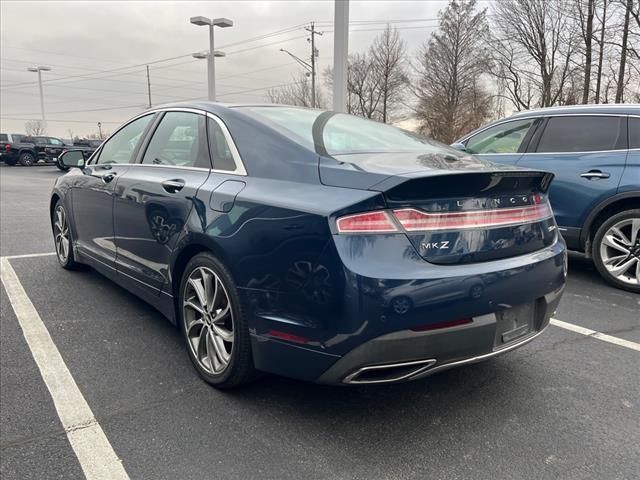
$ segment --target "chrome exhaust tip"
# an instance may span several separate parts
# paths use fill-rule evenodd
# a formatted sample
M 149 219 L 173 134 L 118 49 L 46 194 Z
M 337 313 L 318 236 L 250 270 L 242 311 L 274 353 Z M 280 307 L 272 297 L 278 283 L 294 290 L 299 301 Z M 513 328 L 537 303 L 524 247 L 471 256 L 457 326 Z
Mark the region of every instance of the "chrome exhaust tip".
M 431 367 L 436 363 L 436 359 L 421 360 L 381 365 L 376 365 L 361 367 L 345 377 L 342 383 L 349 384 L 377 384 L 397 382 L 411 378 L 413 376 L 423 372 Z

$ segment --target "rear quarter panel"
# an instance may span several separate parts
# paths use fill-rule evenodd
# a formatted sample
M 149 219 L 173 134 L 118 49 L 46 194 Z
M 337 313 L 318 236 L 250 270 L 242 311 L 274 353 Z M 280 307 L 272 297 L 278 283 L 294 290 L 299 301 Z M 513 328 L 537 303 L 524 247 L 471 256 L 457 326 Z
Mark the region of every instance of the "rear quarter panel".
M 626 165 L 618 189 L 618 193 L 637 192 L 640 197 L 640 149 L 633 149 L 628 152 Z

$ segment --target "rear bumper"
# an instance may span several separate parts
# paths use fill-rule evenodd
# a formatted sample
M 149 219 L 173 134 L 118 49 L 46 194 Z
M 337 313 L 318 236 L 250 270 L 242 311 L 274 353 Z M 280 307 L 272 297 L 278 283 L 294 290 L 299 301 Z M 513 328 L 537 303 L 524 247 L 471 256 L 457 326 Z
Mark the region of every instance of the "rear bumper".
M 513 350 L 530 342 L 542 333 L 547 326 L 561 298 L 564 289 L 564 285 L 560 289 L 536 300 L 536 308 L 533 327 L 528 333 L 496 347 L 496 315 L 492 313 L 473 318 L 471 324 L 424 332 L 408 330 L 390 333 L 364 343 L 344 356 L 318 378 L 316 382 L 330 384 L 360 384 L 389 383 L 419 379 L 450 368 L 479 362 Z
M 526 255 L 488 262 L 456 266 L 441 266 L 428 264 L 402 243 L 388 247 L 389 242 L 400 242 L 401 238 L 389 237 L 386 244 L 362 241 L 354 245 L 338 238 L 335 250 L 329 249 L 309 267 L 310 272 L 323 271 L 320 291 L 311 282 L 307 291 L 281 295 L 266 290 L 242 289 L 242 295 L 251 314 L 250 327 L 255 366 L 260 370 L 309 381 L 337 384 L 349 383 L 348 377 L 359 369 L 406 362 L 423 362 L 424 371 L 404 371 L 411 374 L 400 380 L 412 379 L 465 363 L 472 363 L 510 350 L 528 342 L 546 327 L 561 298 L 566 278 L 566 248 L 562 239 L 547 248 Z M 500 345 L 495 340 L 504 330 L 498 328 L 495 313 L 517 305 L 535 305 L 535 317 L 527 331 L 516 330 Z M 473 318 L 473 323 L 445 328 L 432 329 L 445 323 Z

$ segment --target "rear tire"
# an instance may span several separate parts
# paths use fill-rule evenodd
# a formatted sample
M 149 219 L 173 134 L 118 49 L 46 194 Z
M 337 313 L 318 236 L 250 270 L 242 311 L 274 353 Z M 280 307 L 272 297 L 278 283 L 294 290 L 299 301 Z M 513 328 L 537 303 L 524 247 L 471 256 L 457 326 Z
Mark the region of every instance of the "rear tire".
M 631 292 L 640 293 L 640 208 L 621 212 L 613 216 L 600 225 L 595 234 L 592 246 L 592 256 L 596 267 L 603 278 L 612 285 Z
M 199 375 L 208 383 L 220 389 L 230 389 L 248 382 L 255 376 L 248 326 L 236 287 L 227 268 L 215 257 L 208 253 L 201 253 L 196 255 L 188 262 L 180 283 L 178 311 L 178 320 L 186 345 L 189 356 Z
M 24 166 L 33 166 L 36 162 L 36 160 L 33 154 L 29 152 L 25 152 L 20 155 L 20 156 L 19 160 L 21 165 Z
M 75 259 L 73 248 L 73 243 L 68 215 L 62 203 L 59 199 L 55 206 L 53 215 L 51 219 L 57 258 L 62 268 L 70 270 L 78 269 L 80 265 Z

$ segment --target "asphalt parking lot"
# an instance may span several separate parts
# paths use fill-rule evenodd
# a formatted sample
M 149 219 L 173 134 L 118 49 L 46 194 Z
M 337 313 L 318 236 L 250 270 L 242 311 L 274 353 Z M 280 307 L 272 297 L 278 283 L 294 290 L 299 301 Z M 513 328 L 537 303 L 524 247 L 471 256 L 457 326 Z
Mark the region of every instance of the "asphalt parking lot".
M 534 343 L 491 361 L 445 372 L 418 382 L 374 387 L 329 387 L 266 376 L 245 388 L 223 393 L 207 386 L 194 373 L 177 330 L 155 310 L 91 270 L 70 273 L 58 267 L 54 255 L 29 256 L 53 251 L 48 215 L 49 192 L 59 170 L 49 166 L 26 168 L 0 166 L 0 255 L 8 260 L 102 430 L 130 478 L 143 479 L 259 478 L 264 479 L 557 479 L 636 479 L 640 468 L 640 296 L 614 289 L 602 281 L 589 261 L 572 253 L 567 290 L 555 318 L 623 340 L 617 344 L 552 325 Z M 83 478 L 83 472 L 31 350 L 3 285 L 1 293 L 0 356 L 0 476 L 4 479 Z

